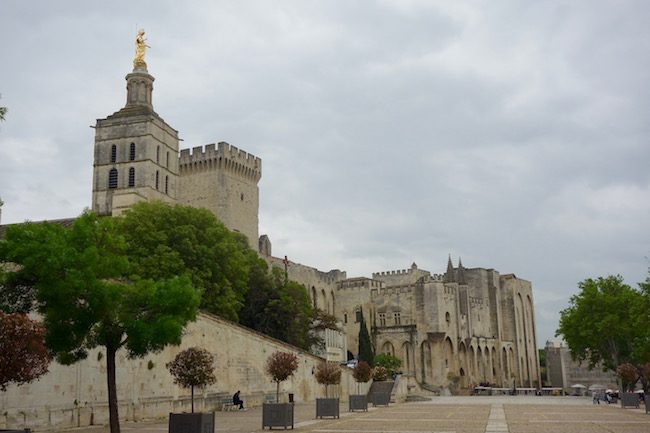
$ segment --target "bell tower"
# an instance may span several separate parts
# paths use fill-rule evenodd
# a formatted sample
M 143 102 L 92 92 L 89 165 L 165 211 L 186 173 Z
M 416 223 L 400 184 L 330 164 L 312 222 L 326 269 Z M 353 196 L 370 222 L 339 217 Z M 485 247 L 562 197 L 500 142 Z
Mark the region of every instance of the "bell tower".
M 135 203 L 142 201 L 159 200 L 174 204 L 177 199 L 179 170 L 178 163 L 179 140 L 177 131 L 166 123 L 153 109 L 152 98 L 154 77 L 149 74 L 144 59 L 145 41 L 142 29 L 136 39 L 136 53 L 133 71 L 126 75 L 127 91 L 126 105 L 122 109 L 103 119 L 97 119 L 95 130 L 92 209 L 97 215 L 118 215 Z

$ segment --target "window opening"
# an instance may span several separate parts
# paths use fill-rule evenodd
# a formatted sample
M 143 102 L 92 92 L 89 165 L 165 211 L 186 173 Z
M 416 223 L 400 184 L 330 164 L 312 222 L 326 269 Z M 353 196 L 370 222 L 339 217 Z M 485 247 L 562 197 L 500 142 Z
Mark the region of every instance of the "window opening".
M 135 159 L 136 154 L 135 143 L 130 143 L 129 158 L 130 161 L 134 161 Z
M 118 173 L 117 169 L 114 168 L 109 171 L 108 187 L 111 189 L 114 189 L 118 187 Z
M 134 187 L 135 185 L 135 168 L 133 167 L 132 166 L 129 170 L 128 186 L 130 187 Z

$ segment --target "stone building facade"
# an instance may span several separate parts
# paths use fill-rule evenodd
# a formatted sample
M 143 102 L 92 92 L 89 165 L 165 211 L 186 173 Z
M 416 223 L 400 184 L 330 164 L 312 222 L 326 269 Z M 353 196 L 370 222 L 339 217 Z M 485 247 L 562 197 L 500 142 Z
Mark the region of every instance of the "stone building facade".
M 573 394 L 582 394 L 586 392 L 590 389 L 619 389 L 617 382 L 617 375 L 612 371 L 603 371 L 601 365 L 589 370 L 587 362 L 581 363 L 572 359 L 568 346 L 562 341 L 547 341 L 545 348 L 547 378 L 550 386 L 564 389 L 564 393 Z
M 104 119 L 98 119 L 96 126 L 92 209 L 100 215 L 117 215 L 138 201 L 159 200 L 209 209 L 230 229 L 243 233 L 270 265 L 286 269 L 289 278 L 304 284 L 315 307 L 335 315 L 341 322 L 346 337 L 329 335 L 328 359 L 356 357 L 359 315 L 363 314 L 371 329 L 377 351 L 392 353 L 402 359 L 404 372 L 425 386 L 444 387 L 455 381 L 465 386 L 485 382 L 506 386 L 538 386 L 539 368 L 534 321 L 533 295 L 530 282 L 519 279 L 512 274 L 501 275 L 493 269 L 453 267 L 450 260 L 446 274 L 435 274 L 419 269 L 415 264 L 408 270 L 373 273 L 372 278 L 347 278 L 347 273 L 336 269 L 326 272 L 272 255 L 271 241 L 267 235 L 258 236 L 259 182 L 262 172 L 261 159 L 224 142 L 180 150 L 178 132 L 164 121 L 152 108 L 153 78 L 142 64 L 127 75 L 127 101 L 125 107 Z

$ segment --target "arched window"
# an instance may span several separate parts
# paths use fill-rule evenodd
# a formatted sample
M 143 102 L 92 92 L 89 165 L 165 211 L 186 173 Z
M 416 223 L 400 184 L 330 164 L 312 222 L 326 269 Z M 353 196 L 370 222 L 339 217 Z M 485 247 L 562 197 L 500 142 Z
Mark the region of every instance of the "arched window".
M 159 171 L 156 171 L 155 180 L 155 187 L 158 191 L 159 187 Z
M 135 143 L 130 143 L 129 158 L 130 161 L 134 161 L 136 156 L 136 152 Z
M 158 146 L 156 152 L 156 163 L 159 163 L 160 157 L 160 146 Z
M 117 149 L 115 144 L 114 143 L 111 147 L 111 154 L 110 161 L 111 163 L 115 163 L 116 161 L 116 153 Z
M 168 188 L 169 186 L 168 177 L 166 174 L 165 179 L 165 194 L 168 194 Z
M 169 165 L 169 152 L 166 152 L 166 166 L 168 169 Z
M 118 173 L 117 169 L 113 168 L 109 171 L 108 186 L 109 189 L 114 189 L 118 187 Z
M 135 185 L 135 168 L 133 167 L 132 166 L 129 170 L 128 186 L 130 187 L 134 187 Z

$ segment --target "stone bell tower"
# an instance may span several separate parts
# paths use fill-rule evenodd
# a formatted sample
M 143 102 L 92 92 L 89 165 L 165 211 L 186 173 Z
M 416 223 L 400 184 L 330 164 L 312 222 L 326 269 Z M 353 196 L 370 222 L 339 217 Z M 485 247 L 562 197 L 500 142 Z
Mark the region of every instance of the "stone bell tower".
M 95 130 L 92 210 L 99 215 L 117 215 L 135 203 L 141 201 L 159 200 L 176 204 L 179 177 L 178 158 L 179 141 L 178 132 L 166 123 L 153 109 L 152 96 L 154 77 L 149 74 L 144 60 L 145 38 L 142 29 L 136 39 L 136 53 L 133 71 L 126 75 L 127 87 L 127 98 L 125 107 L 106 118 L 97 120 Z

